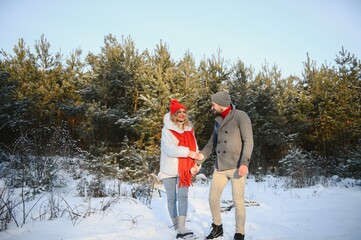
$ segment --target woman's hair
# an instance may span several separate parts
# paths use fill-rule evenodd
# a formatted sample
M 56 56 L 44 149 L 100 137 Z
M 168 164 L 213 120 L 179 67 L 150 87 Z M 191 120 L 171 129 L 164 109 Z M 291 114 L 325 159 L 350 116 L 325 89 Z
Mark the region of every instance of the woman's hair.
M 177 120 L 177 116 L 179 111 L 178 109 L 175 113 L 170 115 L 170 117 L 171 121 L 178 125 Z M 193 127 L 192 126 L 189 120 L 188 119 L 188 113 L 187 115 L 184 122 L 183 127 L 183 128 L 187 126 Z

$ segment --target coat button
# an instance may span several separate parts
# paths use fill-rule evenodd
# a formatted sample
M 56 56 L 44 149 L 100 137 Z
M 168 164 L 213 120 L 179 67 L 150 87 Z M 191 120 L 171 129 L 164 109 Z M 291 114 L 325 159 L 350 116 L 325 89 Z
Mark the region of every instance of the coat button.
M 223 151 L 223 153 L 226 153 L 226 151 Z
M 226 135 L 228 132 L 229 131 L 225 131 Z
M 224 142 L 225 143 L 227 143 L 226 139 Z

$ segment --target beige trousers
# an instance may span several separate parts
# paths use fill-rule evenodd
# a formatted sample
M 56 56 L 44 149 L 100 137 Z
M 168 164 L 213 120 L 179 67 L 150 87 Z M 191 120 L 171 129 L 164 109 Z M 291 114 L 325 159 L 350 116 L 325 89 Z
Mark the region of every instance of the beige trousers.
M 236 227 L 235 232 L 238 233 L 245 234 L 245 225 L 246 213 L 244 201 L 244 192 L 246 180 L 246 176 L 240 177 L 238 174 L 238 169 L 234 169 L 222 171 L 215 169 L 213 173 L 209 195 L 209 203 L 212 216 L 213 223 L 217 225 L 221 225 L 222 223 L 220 207 L 220 200 L 223 190 L 230 179 L 232 187 L 232 199 L 234 204 L 235 210 L 235 215 Z

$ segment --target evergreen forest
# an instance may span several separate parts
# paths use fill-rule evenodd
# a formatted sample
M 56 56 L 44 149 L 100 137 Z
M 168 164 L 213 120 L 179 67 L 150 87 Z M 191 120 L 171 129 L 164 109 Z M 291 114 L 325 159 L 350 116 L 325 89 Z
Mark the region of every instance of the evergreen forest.
M 21 173 L 22 180 L 12 177 L 14 184 L 25 181 L 28 186 L 43 186 L 45 182 L 51 182 L 56 162 L 53 156 L 64 157 L 82 156 L 86 161 L 88 170 L 100 177 L 111 177 L 134 183 L 145 183 L 159 171 L 160 140 L 164 114 L 168 112 L 170 99 L 177 99 L 187 107 L 190 119 L 195 127 L 198 144 L 201 150 L 213 132 L 214 117 L 210 111 L 211 105 L 210 96 L 221 89 L 229 91 L 234 105 L 248 114 L 252 122 L 255 143 L 249 171 L 256 175 L 273 174 L 292 177 L 294 185 L 301 187 L 311 184 L 323 177 L 339 176 L 361 179 L 361 64 L 358 58 L 341 46 L 332 63 L 318 65 L 305 53 L 302 76 L 283 76 L 278 66 L 266 63 L 257 71 L 251 66 L 241 60 L 232 63 L 222 57 L 222 51 L 218 50 L 215 54 L 196 63 L 192 53 L 186 51 L 180 60 L 173 59 L 167 45 L 161 41 L 153 50 L 139 51 L 131 37 L 124 37 L 120 40 L 110 34 L 104 37 L 104 43 L 99 54 L 89 53 L 84 57 L 81 49 L 75 49 L 67 57 L 59 52 L 53 52 L 50 44 L 43 34 L 31 49 L 22 38 L 14 45 L 13 52 L 0 51 L 0 178 L 6 178 L 11 174 Z M 213 166 L 213 157 L 205 162 L 201 172 L 209 176 Z

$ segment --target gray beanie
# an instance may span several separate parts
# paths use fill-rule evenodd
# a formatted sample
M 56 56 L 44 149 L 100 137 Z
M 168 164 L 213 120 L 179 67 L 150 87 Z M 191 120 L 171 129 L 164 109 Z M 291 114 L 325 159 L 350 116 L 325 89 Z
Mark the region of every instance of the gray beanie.
M 211 101 L 215 102 L 216 103 L 221 106 L 225 107 L 229 107 L 231 103 L 231 99 L 230 96 L 227 91 L 221 91 L 216 93 L 211 96 Z

